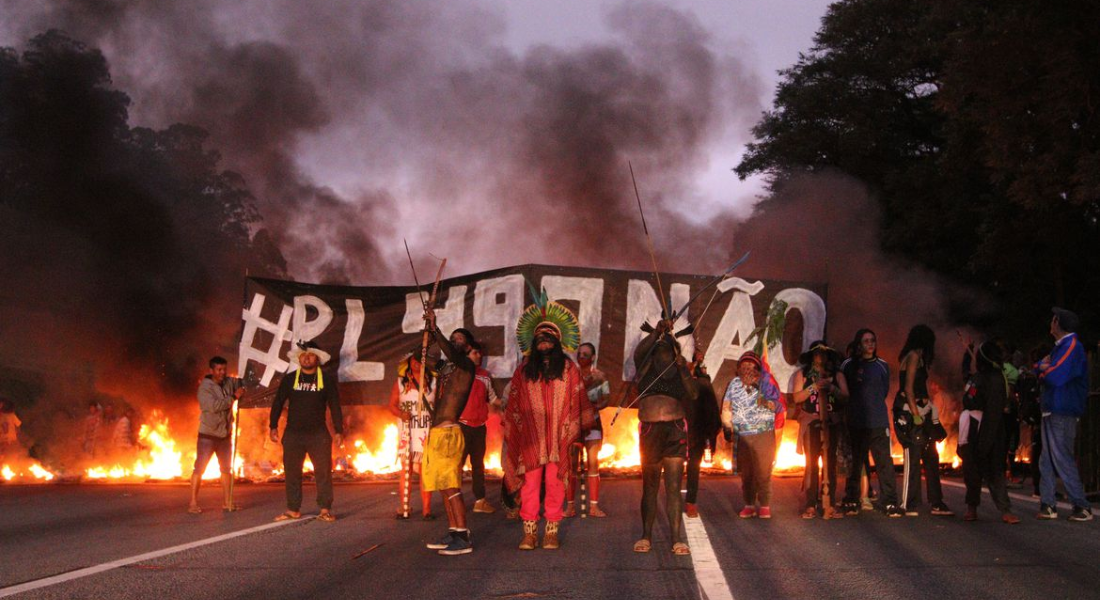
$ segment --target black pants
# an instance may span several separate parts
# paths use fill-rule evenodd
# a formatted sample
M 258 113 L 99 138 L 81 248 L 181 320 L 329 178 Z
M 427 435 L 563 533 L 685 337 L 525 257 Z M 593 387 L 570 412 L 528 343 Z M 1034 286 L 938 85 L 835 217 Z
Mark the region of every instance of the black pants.
M 482 500 L 486 497 L 484 460 L 486 451 L 486 437 L 487 427 L 483 425 L 478 427 L 473 427 L 459 423 L 464 437 L 465 446 L 460 465 L 464 465 L 468 457 L 470 457 L 472 476 L 472 484 L 475 500 Z
M 774 431 L 768 431 L 751 434 L 739 434 L 738 439 L 738 450 L 739 462 L 741 470 L 743 499 L 746 506 L 752 506 L 758 503 L 762 507 L 770 506 L 772 466 L 775 460 L 776 446 L 776 436 Z
M 317 490 L 317 505 L 323 509 L 331 509 L 333 501 L 332 469 L 332 439 L 327 431 L 312 433 L 286 432 L 282 440 L 287 506 L 290 511 L 298 512 L 302 504 L 302 471 L 305 458 L 308 455 L 314 467 Z
M 818 462 L 822 455 L 822 445 L 820 420 L 815 425 L 811 426 L 803 440 L 806 459 L 804 482 L 806 486 L 806 507 L 815 507 L 821 504 L 821 491 L 820 470 Z M 839 491 L 837 487 L 837 461 L 839 440 L 842 434 L 842 424 L 836 423 L 829 425 L 829 451 L 825 461 L 827 468 L 827 476 L 830 494 L 834 502 L 839 495 Z
M 933 439 L 927 439 L 922 447 L 912 446 L 903 447 L 904 456 L 903 499 L 902 509 L 914 510 L 921 505 L 921 466 L 923 465 L 924 474 L 928 490 L 928 499 L 932 507 L 943 502 L 943 495 L 939 472 L 939 457 Z
M 852 454 L 851 466 L 864 464 L 869 451 L 875 464 L 875 470 L 878 476 L 881 502 L 888 506 L 897 504 L 896 477 L 890 452 L 890 436 L 888 427 L 875 428 L 850 427 L 849 432 Z M 860 499 L 860 491 L 861 469 L 856 468 L 850 471 L 847 477 L 844 503 L 858 503 Z
M 687 489 L 685 501 L 693 504 L 697 502 L 701 465 L 707 444 L 709 442 L 712 453 L 716 447 L 717 435 L 710 440 L 700 437 L 698 438 L 691 436 L 689 431 L 689 440 L 687 472 L 686 483 Z
M 988 487 L 995 506 L 1003 513 L 1009 512 L 1011 508 L 1006 486 L 1006 479 L 1004 466 L 1007 452 L 1002 448 L 998 448 L 986 455 L 979 455 L 976 443 L 968 443 L 958 448 L 958 453 L 962 461 L 964 480 L 966 487 L 966 502 L 968 506 L 977 507 L 980 503 L 982 485 L 983 481 Z

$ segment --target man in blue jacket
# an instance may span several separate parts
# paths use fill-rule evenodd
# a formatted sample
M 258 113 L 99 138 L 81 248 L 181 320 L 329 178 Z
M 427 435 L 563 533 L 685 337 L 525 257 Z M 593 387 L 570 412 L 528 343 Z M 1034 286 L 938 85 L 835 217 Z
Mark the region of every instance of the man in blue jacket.
M 1040 484 L 1041 504 L 1038 519 L 1057 519 L 1055 491 L 1056 476 L 1061 478 L 1073 507 L 1069 521 L 1090 521 L 1093 517 L 1090 505 L 1085 496 L 1074 456 L 1074 446 L 1078 420 L 1085 412 L 1088 391 L 1087 362 L 1084 350 L 1075 333 L 1079 326 L 1079 318 L 1075 313 L 1055 307 L 1049 331 L 1056 341 L 1053 351 L 1036 366 L 1042 383 L 1041 412 L 1042 451 L 1040 457 Z

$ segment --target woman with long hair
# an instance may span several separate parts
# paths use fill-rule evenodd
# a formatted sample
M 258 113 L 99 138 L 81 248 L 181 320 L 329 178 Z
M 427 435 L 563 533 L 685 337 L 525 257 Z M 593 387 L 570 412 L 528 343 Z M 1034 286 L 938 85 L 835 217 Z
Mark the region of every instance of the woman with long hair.
M 935 443 L 947 436 L 939 422 L 939 410 L 931 400 L 927 385 L 928 371 L 934 360 L 936 336 L 928 325 L 918 324 L 911 329 L 904 346 L 899 355 L 899 390 L 894 402 L 894 419 L 895 431 L 903 448 L 904 458 L 904 472 L 902 481 L 901 506 L 907 516 L 917 516 L 921 502 L 920 473 L 923 466 L 932 515 L 949 516 L 955 514 L 943 503 L 943 494 L 939 474 L 939 458 Z

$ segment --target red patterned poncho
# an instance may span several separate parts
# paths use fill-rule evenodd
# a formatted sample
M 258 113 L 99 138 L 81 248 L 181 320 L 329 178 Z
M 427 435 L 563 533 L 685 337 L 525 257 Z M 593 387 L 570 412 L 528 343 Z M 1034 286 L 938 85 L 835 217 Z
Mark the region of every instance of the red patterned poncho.
M 580 440 L 583 433 L 595 425 L 595 412 L 587 394 L 580 370 L 572 360 L 567 359 L 562 379 L 550 381 L 530 381 L 524 376 L 522 363 L 511 380 L 509 395 L 503 418 L 503 433 L 507 451 L 503 459 L 504 476 L 509 489 L 518 490 L 522 484 L 524 474 L 550 462 L 568 462 L 569 445 Z M 558 471 L 558 477 L 564 481 L 570 469 L 564 468 Z

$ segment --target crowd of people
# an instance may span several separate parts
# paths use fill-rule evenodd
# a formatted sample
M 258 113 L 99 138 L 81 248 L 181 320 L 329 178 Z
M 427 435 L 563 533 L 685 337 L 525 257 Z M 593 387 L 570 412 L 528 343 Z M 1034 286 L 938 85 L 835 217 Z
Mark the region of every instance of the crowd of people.
M 842 352 L 820 339 L 810 344 L 784 394 L 760 355 L 745 351 L 722 397 L 716 394 L 699 352 L 687 360 L 671 321 L 642 327 L 647 334 L 634 350 L 634 393 L 627 407 L 637 407 L 642 475 L 641 535 L 632 548 L 637 552 L 650 552 L 662 484 L 672 553 L 689 555 L 681 518 L 698 518 L 699 471 L 722 433 L 734 451 L 743 500 L 740 519 L 772 517 L 771 477 L 780 433 L 788 417 L 799 423 L 798 445 L 806 461 L 799 514 L 806 519 L 852 517 L 872 508 L 871 473 L 877 478 L 879 507 L 889 517 L 919 516 L 926 499 L 931 516 L 954 516 L 944 500 L 936 444 L 949 436 L 928 386 L 936 355 L 936 336 L 927 325 L 913 326 L 897 359 L 898 381 L 894 398 L 890 363 L 879 356 L 876 332 L 861 328 Z M 597 347 L 581 341 L 577 319 L 566 307 L 541 297 L 523 313 L 515 331 L 524 359 L 498 398 L 483 363 L 483 348 L 466 328 L 443 335 L 430 308 L 425 309 L 425 328 L 444 356 L 431 367 L 425 364 L 426 346 L 411 350 L 399 366 L 388 409 L 401 422 L 400 519 L 409 519 L 413 473 L 419 475 L 421 518 L 432 521 L 432 493 L 442 495 L 448 531 L 427 547 L 447 556 L 473 552 L 462 489 L 462 467 L 470 460 L 475 513 L 495 513 L 486 496 L 484 464 L 488 413 L 500 412 L 503 430 L 501 500 L 507 517 L 523 520 L 520 550 L 560 547 L 560 521 L 586 509 L 588 516 L 601 517 L 599 459 L 603 430 L 599 416 L 612 394 L 607 376 L 594 367 Z M 964 521 L 976 521 L 983 483 L 1006 524 L 1020 523 L 1007 493 L 1021 421 L 1031 432 L 1031 477 L 1042 502 L 1037 518 L 1057 519 L 1056 479 L 1062 479 L 1074 522 L 1093 518 L 1074 460 L 1074 437 L 1089 394 L 1086 358 L 1075 333 L 1081 324 L 1074 313 L 1056 307 L 1049 327 L 1055 345 L 1031 352 L 1032 361 L 1009 360 L 1007 347 L 995 339 L 969 346 L 963 368 L 966 379 L 956 441 L 966 487 Z M 334 521 L 331 469 L 333 444 L 341 446 L 342 420 L 337 384 L 321 368 L 331 357 L 311 342 L 298 342 L 289 356 L 293 369 L 284 376 L 270 410 L 270 439 L 283 445 L 287 508 L 276 520 L 301 518 L 303 462 L 307 454 L 315 467 L 319 520 Z M 202 415 L 190 510 L 197 513 L 198 478 L 213 453 L 221 460 L 233 425 L 229 405 L 241 394 L 239 383 L 225 375 L 225 360 L 215 357 L 198 393 Z M 904 450 L 900 492 L 891 451 L 894 438 Z M 838 465 L 848 465 L 843 495 L 837 493 Z M 287 422 L 280 437 L 278 426 L 285 409 Z M 335 435 L 330 435 L 325 412 L 330 413 Z M 680 492 L 687 468 L 687 498 Z M 224 510 L 236 509 L 226 495 Z M 546 521 L 540 541 L 539 517 Z

